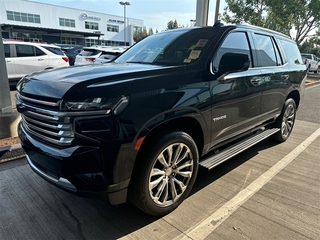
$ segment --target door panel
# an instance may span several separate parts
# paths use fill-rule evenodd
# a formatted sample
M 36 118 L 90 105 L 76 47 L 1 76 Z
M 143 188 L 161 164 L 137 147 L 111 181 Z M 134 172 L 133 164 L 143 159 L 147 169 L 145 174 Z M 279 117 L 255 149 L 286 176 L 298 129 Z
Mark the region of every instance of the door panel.
M 46 55 L 36 56 L 35 47 L 33 46 L 28 45 L 16 44 L 16 50 L 17 56 L 15 59 L 15 64 L 16 76 L 19 77 L 19 78 L 36 71 L 44 70 L 48 65 L 49 61 L 49 59 L 48 55 Z
M 287 91 L 291 84 L 289 80 L 289 70 L 287 64 L 286 66 L 267 69 L 261 69 L 263 81 L 262 85 L 263 89 L 262 93 L 261 100 L 260 112 L 262 121 L 266 121 L 276 116 L 281 112 L 286 95 Z
M 270 36 L 261 34 L 254 34 L 255 43 L 258 55 L 259 64 L 261 73 L 261 85 L 262 89 L 261 104 L 260 109 L 261 121 L 266 121 L 271 119 L 275 117 L 280 114 L 286 95 L 287 90 L 290 86 L 289 75 L 290 70 L 287 64 L 284 63 L 284 59 L 280 57 L 280 53 L 279 48 L 274 38 Z
M 230 32 L 218 50 L 213 59 L 212 65 L 212 70 L 213 74 L 211 83 L 212 107 L 212 126 L 211 130 L 212 140 L 212 146 L 225 140 L 242 133 L 256 126 L 259 122 L 259 116 L 261 96 L 262 87 L 261 86 L 260 70 L 252 68 L 252 60 L 253 56 L 248 39 L 247 32 Z M 221 57 L 226 53 L 245 54 L 247 55 L 250 61 L 250 68 L 245 71 L 230 73 L 219 70 Z M 229 63 L 225 63 L 227 67 L 222 69 L 228 69 L 228 65 Z M 230 63 L 231 66 L 235 63 Z
M 228 75 L 222 80 L 213 81 L 211 90 L 212 96 L 212 133 L 213 145 L 218 142 L 220 142 L 244 132 L 259 124 L 259 116 L 261 93 L 261 87 L 259 81 L 260 70 L 250 69 L 241 73 L 233 73 Z

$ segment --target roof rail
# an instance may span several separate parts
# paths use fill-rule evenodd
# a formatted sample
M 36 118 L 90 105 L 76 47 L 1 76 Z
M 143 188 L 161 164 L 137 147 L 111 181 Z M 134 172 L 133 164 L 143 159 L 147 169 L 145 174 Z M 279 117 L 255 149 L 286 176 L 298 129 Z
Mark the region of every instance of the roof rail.
M 222 20 L 217 20 L 214 25 L 214 27 L 220 27 L 224 26 L 223 22 L 222 24 L 221 21 Z

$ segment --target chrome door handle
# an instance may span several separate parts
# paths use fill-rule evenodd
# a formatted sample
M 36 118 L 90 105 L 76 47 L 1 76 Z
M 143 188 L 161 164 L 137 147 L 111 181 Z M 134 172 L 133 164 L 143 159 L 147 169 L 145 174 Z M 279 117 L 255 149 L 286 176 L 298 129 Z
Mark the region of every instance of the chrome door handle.
M 283 74 L 282 76 L 281 74 L 281 79 L 284 80 L 288 80 L 289 79 L 289 75 L 287 75 Z
M 260 85 L 261 81 L 261 79 L 259 78 L 253 78 L 255 79 L 251 79 L 250 82 L 255 86 Z

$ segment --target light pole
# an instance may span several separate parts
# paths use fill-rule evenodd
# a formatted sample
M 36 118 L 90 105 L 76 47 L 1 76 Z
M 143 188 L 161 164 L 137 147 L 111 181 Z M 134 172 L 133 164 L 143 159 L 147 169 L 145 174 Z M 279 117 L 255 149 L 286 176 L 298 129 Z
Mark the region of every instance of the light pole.
M 131 2 L 126 2 L 120 1 L 119 4 L 124 6 L 124 43 L 125 47 L 127 45 L 126 42 L 126 6 L 131 4 L 129 3 Z

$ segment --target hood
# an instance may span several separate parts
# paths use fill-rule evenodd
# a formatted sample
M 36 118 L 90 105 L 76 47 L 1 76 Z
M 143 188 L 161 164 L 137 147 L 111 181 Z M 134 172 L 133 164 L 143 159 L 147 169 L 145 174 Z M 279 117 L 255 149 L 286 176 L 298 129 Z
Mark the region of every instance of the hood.
M 121 74 L 138 72 L 142 71 L 165 68 L 162 66 L 146 64 L 138 64 L 126 63 L 122 64 L 110 63 L 108 64 L 91 64 L 87 65 L 77 66 L 62 68 L 46 71 L 39 72 L 31 74 L 30 76 L 32 80 L 60 82 L 69 83 L 75 84 L 89 79 L 93 79 Z
M 154 75 L 151 72 L 158 75 L 159 70 L 163 70 L 168 71 L 168 69 L 177 68 L 177 67 L 145 64 L 127 63 L 120 64 L 112 63 L 97 65 L 93 64 L 89 65 L 75 66 L 37 72 L 31 74 L 21 79 L 17 86 L 18 91 L 23 95 L 27 94 L 36 95 L 53 98 L 61 98 L 65 93 L 76 85 L 81 85 L 82 89 L 92 84 L 102 83 L 106 83 L 125 80 L 130 80 L 141 77 L 150 76 Z M 150 72 L 147 75 L 146 72 Z

